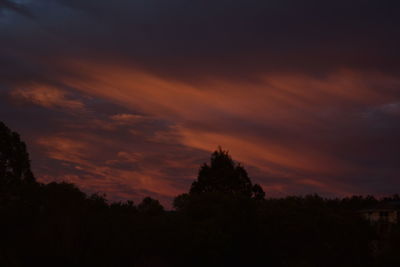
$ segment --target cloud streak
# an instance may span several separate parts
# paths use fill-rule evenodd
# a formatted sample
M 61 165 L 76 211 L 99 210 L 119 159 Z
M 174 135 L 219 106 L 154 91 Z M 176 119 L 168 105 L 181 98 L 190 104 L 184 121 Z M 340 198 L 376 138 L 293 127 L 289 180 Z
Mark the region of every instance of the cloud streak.
M 25 89 L 19 88 L 11 91 L 10 95 L 14 100 L 19 101 L 23 101 L 48 108 L 60 108 L 67 109 L 75 111 L 81 111 L 84 109 L 84 105 L 81 101 L 73 99 L 69 97 L 67 92 L 53 87 L 43 86 L 39 86 L 35 85 Z
M 2 9 L 11 10 L 19 14 L 32 19 L 34 18 L 34 16 L 28 8 L 27 8 L 23 5 L 10 0 L 0 0 L 0 13 Z

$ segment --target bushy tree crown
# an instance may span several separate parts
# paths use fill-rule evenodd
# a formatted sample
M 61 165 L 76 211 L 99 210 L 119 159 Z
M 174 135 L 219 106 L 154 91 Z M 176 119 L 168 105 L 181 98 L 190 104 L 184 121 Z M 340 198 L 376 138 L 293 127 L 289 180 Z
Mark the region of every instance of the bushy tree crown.
M 211 155 L 210 164 L 204 163 L 200 169 L 197 180 L 193 182 L 190 190 L 190 194 L 211 193 L 213 192 L 218 193 L 224 193 L 238 196 L 242 196 L 252 198 L 264 198 L 265 194 L 261 187 L 257 184 L 253 185 L 248 176 L 247 172 L 241 164 L 235 162 L 228 153 L 220 148 Z

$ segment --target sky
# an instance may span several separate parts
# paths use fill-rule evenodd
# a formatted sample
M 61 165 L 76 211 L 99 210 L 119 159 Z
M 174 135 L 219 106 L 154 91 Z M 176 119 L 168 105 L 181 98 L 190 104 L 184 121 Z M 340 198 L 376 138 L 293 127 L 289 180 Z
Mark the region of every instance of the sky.
M 400 193 L 400 28 L 400 1 L 344 0 L 329 1 L 306 0 L 168 0 L 0 0 L 0 120 L 19 133 L 28 146 L 35 175 L 40 182 L 65 181 L 74 183 L 87 193 L 105 193 L 111 201 L 130 200 L 137 202 L 146 196 L 154 197 L 167 206 L 175 196 L 188 191 L 202 163 L 207 162 L 212 152 L 220 146 L 229 151 L 234 159 L 244 165 L 254 183 L 260 183 L 269 197 L 318 193 L 327 197 L 373 194 L 379 196 Z

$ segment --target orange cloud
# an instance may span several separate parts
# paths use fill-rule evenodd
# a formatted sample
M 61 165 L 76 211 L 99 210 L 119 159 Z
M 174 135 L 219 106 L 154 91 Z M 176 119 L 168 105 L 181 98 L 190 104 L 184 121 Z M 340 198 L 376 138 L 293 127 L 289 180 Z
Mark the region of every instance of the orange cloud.
M 142 121 L 146 119 L 147 118 L 141 115 L 133 114 L 129 114 L 123 113 L 121 114 L 116 114 L 111 116 L 111 118 L 112 120 L 117 122 L 118 123 L 123 123 L 121 124 L 129 123 L 133 123 L 138 121 Z
M 67 92 L 58 88 L 46 85 L 34 84 L 25 88 L 17 88 L 11 92 L 11 96 L 17 99 L 33 103 L 34 104 L 48 108 L 61 108 L 70 110 L 81 111 L 84 109 L 84 104 L 78 100 L 74 100 L 69 97 Z
M 107 64 L 73 63 L 73 68 L 81 70 L 80 78 L 58 77 L 67 86 L 98 98 L 102 98 L 132 110 L 138 110 L 145 116 L 134 113 L 120 113 L 110 116 L 111 120 L 117 123 L 132 123 L 143 120 L 147 116 L 174 123 L 168 131 L 161 131 L 146 139 L 147 141 L 181 145 L 196 149 L 210 151 L 220 145 L 230 150 L 237 160 L 261 170 L 265 176 L 279 177 L 283 183 L 293 183 L 312 186 L 313 190 L 336 193 L 345 193 L 353 190 L 341 181 L 322 178 L 337 175 L 351 175 L 360 171 L 360 167 L 337 154 L 333 142 L 338 142 L 344 146 L 353 133 L 344 130 L 358 115 L 357 106 L 366 108 L 385 105 L 394 99 L 390 90 L 377 90 L 377 84 L 391 88 L 400 85 L 400 80 L 378 73 L 341 70 L 322 77 L 309 76 L 287 73 L 271 73 L 260 76 L 258 80 L 252 82 L 219 80 L 215 78 L 205 80 L 200 83 L 171 80 L 138 70 L 117 65 Z M 163 179 L 163 173 L 155 169 L 138 172 L 115 170 L 108 168 L 91 165 L 86 168 L 95 169 L 97 174 L 103 177 L 114 177 L 116 183 L 127 183 L 136 188 L 144 189 L 171 196 L 180 192 L 173 185 Z M 338 128 L 343 129 L 338 138 L 334 137 L 336 123 Z M 286 189 L 285 185 L 273 184 L 282 191 Z M 136 129 L 129 129 L 132 134 L 140 134 Z M 54 151 L 48 155 L 58 158 Z M 68 150 L 72 146 L 62 148 Z
M 74 133 L 75 138 L 71 136 L 51 137 L 39 138 L 38 143 L 46 152 L 49 158 L 64 162 L 68 165 L 72 165 L 75 169 L 82 173 L 81 175 L 67 174 L 60 177 L 53 177 L 46 175 L 39 177 L 40 180 L 46 182 L 56 179 L 75 183 L 88 192 L 105 192 L 112 195 L 114 199 L 133 199 L 137 200 L 148 195 L 150 193 L 140 193 L 141 189 L 145 192 L 150 192 L 164 196 L 173 197 L 181 192 L 170 182 L 166 180 L 162 170 L 154 166 L 137 170 L 127 170 L 112 166 L 117 163 L 126 163 L 130 164 L 139 163 L 145 165 L 151 165 L 140 153 L 134 152 L 120 151 L 113 155 L 107 154 L 107 148 L 102 145 L 106 141 L 110 142 L 110 140 L 105 140 L 96 136 L 82 135 Z M 101 153 L 105 158 L 104 160 L 95 156 Z M 122 186 L 126 190 L 121 190 Z M 133 195 L 132 196 L 132 192 L 137 192 Z M 126 149 L 131 149 L 127 146 Z

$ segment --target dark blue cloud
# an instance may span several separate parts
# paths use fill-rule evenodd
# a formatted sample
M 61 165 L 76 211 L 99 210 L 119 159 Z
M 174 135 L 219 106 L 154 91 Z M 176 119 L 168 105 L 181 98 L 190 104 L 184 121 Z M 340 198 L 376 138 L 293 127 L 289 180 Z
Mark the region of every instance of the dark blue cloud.
M 15 47 L 12 53 L 20 56 L 29 52 L 30 56 L 50 57 L 55 56 L 95 58 L 99 55 L 145 68 L 170 76 L 190 77 L 208 75 L 226 75 L 232 78 L 245 78 L 261 72 L 270 71 L 311 72 L 318 73 L 345 67 L 349 68 L 383 70 L 398 73 L 400 54 L 397 48 L 400 44 L 398 29 L 400 22 L 397 12 L 400 7 L 398 1 L 318 1 L 310 0 L 298 2 L 290 0 L 258 1 L 254 0 L 218 1 L 189 1 L 175 0 L 166 2 L 158 0 L 146 1 L 54 1 L 39 0 L 25 4 L 38 17 L 36 26 L 28 26 L 29 22 L 15 22 L 8 27 L 0 29 L 5 39 L 3 43 Z
M 34 18 L 33 14 L 31 12 L 28 8 L 23 5 L 18 3 L 11 0 L 0 0 L 0 16 L 3 9 L 4 10 L 10 10 L 26 17 L 30 18 Z

